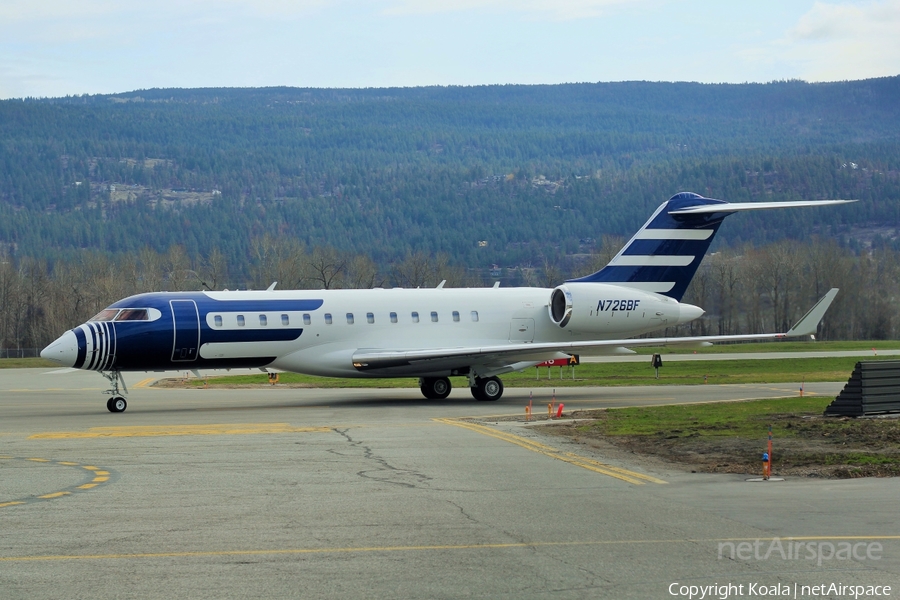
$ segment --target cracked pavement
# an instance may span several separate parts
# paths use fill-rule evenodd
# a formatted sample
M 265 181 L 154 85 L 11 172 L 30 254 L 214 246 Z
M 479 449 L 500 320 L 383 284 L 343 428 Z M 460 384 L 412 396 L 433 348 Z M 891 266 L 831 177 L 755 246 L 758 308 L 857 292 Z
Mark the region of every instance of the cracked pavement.
M 757 486 L 735 475 L 694 475 L 666 468 L 645 472 L 667 483 L 631 483 L 592 468 L 595 463 L 618 469 L 646 470 L 623 459 L 595 454 L 566 462 L 577 447 L 554 453 L 541 450 L 560 443 L 535 431 L 482 419 L 485 430 L 464 428 L 433 420 L 519 413 L 528 396 L 512 391 L 499 403 L 479 403 L 461 396 L 437 402 L 423 400 L 416 390 L 152 390 L 134 390 L 126 413 L 108 414 L 101 398 L 79 374 L 66 388 L 29 389 L 15 378 L 34 375 L 0 372 L 0 389 L 9 390 L 0 395 L 0 454 L 110 468 L 116 480 L 80 493 L 0 508 L 0 596 L 5 600 L 72 598 L 410 598 L 667 598 L 670 583 L 825 583 L 900 585 L 900 537 L 896 531 L 898 480 L 802 481 Z M 734 560 L 717 556 L 721 540 L 756 540 L 790 536 L 823 539 L 855 536 L 884 545 L 880 560 L 833 560 L 820 566 L 803 560 Z M 47 494 L 72 484 L 69 470 L 21 459 L 11 468 L 0 459 L 0 505 L 6 488 L 20 496 Z M 672 388 L 620 392 L 598 388 L 561 398 L 569 406 L 696 400 L 696 390 Z M 186 425 L 227 424 L 214 435 L 184 434 Z M 80 435 L 98 426 L 120 437 Z M 745 388 L 721 391 L 741 398 L 754 391 Z M 128 434 L 152 425 L 154 437 Z

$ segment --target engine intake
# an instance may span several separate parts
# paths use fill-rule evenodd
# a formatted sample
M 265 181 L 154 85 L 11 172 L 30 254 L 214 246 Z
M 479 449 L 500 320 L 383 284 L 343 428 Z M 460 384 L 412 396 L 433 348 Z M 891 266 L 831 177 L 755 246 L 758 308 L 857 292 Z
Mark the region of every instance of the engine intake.
M 557 324 L 561 328 L 566 326 L 571 318 L 574 306 L 573 297 L 571 293 L 566 286 L 559 286 L 552 291 L 549 307 L 550 317 L 553 323 Z

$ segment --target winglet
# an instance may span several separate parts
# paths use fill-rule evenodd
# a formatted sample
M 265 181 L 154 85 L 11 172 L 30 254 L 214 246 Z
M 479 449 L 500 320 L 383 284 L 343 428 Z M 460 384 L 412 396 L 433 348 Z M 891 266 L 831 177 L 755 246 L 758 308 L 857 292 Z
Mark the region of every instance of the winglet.
M 812 307 L 785 335 L 788 336 L 799 336 L 814 335 L 821 320 L 836 296 L 839 290 L 838 288 L 832 288 L 829 292 Z

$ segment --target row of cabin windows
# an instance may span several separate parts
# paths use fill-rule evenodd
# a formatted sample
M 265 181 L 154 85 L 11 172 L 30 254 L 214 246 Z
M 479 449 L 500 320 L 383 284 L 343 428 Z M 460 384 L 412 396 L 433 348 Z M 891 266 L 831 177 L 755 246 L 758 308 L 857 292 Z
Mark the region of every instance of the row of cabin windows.
M 245 316 L 240 314 L 236 316 L 237 325 L 241 327 L 246 326 L 246 321 Z M 288 314 L 281 314 L 281 322 L 282 326 L 290 326 L 290 319 Z M 221 315 L 214 315 L 214 325 L 217 327 L 223 327 L 223 319 Z M 260 326 L 268 326 L 268 319 L 267 315 L 261 314 L 258 317 Z M 303 317 L 304 324 L 311 324 L 311 319 L 309 315 L 305 314 Z
M 242 327 L 246 326 L 246 319 L 244 315 L 240 314 L 236 316 L 237 326 Z M 258 317 L 260 326 L 264 327 L 268 325 L 268 316 L 261 313 Z M 223 327 L 223 317 L 220 315 L 214 315 L 214 323 L 215 327 Z M 290 317 L 286 314 L 281 314 L 281 326 L 290 326 Z M 370 312 L 365 314 L 367 323 L 372 324 L 376 323 L 374 313 Z M 418 311 L 411 311 L 411 318 L 412 322 L 416 323 L 420 322 L 420 317 Z M 325 324 L 329 325 L 333 324 L 333 318 L 331 313 L 324 313 Z M 302 314 L 303 325 L 311 325 L 311 315 L 307 314 Z M 389 312 L 390 323 L 398 323 L 398 314 L 395 312 Z M 346 313 L 346 320 L 348 324 L 355 324 L 354 313 Z M 439 322 L 438 312 L 430 311 L 430 318 L 432 322 Z M 470 315 L 472 322 L 479 322 L 478 311 L 471 311 Z M 460 321 L 460 315 L 459 311 L 452 311 L 452 319 L 455 323 Z
M 411 321 L 414 323 L 420 322 L 420 313 L 413 310 L 410 314 Z M 389 312 L 390 323 L 399 323 L 399 318 L 397 312 Z M 365 314 L 367 323 L 371 324 L 375 324 L 375 317 L 374 313 L 369 312 Z M 431 322 L 439 323 L 439 316 L 437 311 L 430 311 L 430 318 Z M 346 313 L 346 322 L 353 325 L 355 321 L 354 313 Z M 459 311 L 452 311 L 451 315 L 454 322 L 459 322 L 461 319 Z M 470 315 L 472 322 L 478 322 L 479 318 L 478 311 L 471 311 Z M 326 324 L 333 324 L 333 316 L 329 313 L 325 313 L 324 317 Z

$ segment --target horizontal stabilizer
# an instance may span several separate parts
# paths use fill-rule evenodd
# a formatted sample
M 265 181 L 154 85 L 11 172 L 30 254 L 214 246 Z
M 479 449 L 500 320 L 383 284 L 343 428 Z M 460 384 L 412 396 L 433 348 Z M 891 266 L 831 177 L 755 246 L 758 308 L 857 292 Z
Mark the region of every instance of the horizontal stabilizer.
M 694 214 L 734 212 L 778 208 L 788 208 L 822 206 L 852 203 L 858 200 L 822 200 L 820 201 L 799 201 L 777 202 L 730 203 L 703 205 L 675 209 L 667 212 L 671 215 L 679 215 Z
M 723 200 L 706 198 L 692 192 L 680 192 L 659 206 L 650 218 L 604 268 L 592 274 L 569 281 L 574 282 L 618 284 L 660 294 L 680 302 L 724 219 L 737 212 L 780 208 L 810 207 L 847 204 L 857 200 L 830 200 L 730 203 Z
M 838 288 L 833 288 L 821 299 L 787 332 L 786 336 L 799 336 L 814 335 L 820 322 L 831 305 L 839 290 Z

